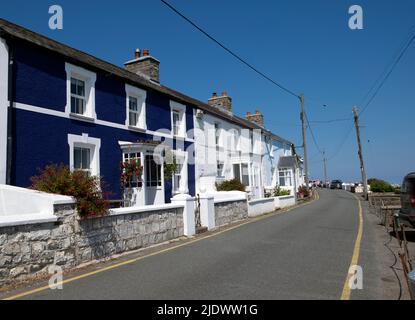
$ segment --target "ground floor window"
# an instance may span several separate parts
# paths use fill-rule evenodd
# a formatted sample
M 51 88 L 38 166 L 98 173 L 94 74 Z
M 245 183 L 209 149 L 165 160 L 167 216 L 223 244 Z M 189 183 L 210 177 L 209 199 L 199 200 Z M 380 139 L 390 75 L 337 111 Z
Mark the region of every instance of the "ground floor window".
M 137 165 L 140 166 L 141 166 L 142 163 L 141 154 L 140 152 L 132 152 L 134 153 L 128 152 L 130 153 L 124 153 L 123 155 L 123 159 L 124 163 L 130 161 L 137 161 Z M 131 177 L 130 186 L 128 187 L 135 188 L 141 188 L 142 186 L 142 176 L 139 176 L 133 175 L 132 179 Z
M 77 135 L 68 134 L 69 153 L 69 162 L 71 171 L 77 170 L 86 172 L 89 176 L 100 176 L 100 152 L 101 140 L 97 138 L 92 138 L 87 135 L 89 134 Z
M 234 179 L 240 180 L 239 181 L 246 186 L 248 186 L 250 185 L 249 180 L 249 167 L 247 163 L 236 163 L 238 164 L 233 164 L 233 167 Z
M 217 162 L 217 177 L 221 178 L 222 176 L 223 178 L 224 164 L 223 162 Z
M 74 170 L 87 172 L 86 173 L 91 176 L 91 150 L 90 148 L 82 147 L 74 147 Z
M 161 165 L 156 163 L 156 162 L 153 155 L 147 155 L 146 158 L 146 186 L 149 187 L 160 187 L 162 186 Z
M 292 176 L 292 170 L 290 169 L 280 169 L 279 174 L 279 185 L 283 187 L 290 187 L 293 185 Z

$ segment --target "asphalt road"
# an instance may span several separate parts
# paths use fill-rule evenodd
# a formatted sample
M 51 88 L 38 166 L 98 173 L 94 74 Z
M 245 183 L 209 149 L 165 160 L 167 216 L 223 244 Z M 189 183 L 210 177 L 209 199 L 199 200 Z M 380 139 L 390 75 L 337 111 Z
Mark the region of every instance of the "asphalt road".
M 120 267 L 65 284 L 63 290 L 48 290 L 24 297 L 24 299 L 206 299 L 329 299 L 340 299 L 352 256 L 359 225 L 358 204 L 352 194 L 342 191 L 320 190 L 320 200 L 286 213 L 255 222 L 203 240 Z M 352 299 L 377 299 L 381 291 L 378 285 L 379 279 L 375 256 L 371 247 L 371 238 L 370 229 L 365 229 L 360 258 L 365 273 L 363 290 L 352 292 Z

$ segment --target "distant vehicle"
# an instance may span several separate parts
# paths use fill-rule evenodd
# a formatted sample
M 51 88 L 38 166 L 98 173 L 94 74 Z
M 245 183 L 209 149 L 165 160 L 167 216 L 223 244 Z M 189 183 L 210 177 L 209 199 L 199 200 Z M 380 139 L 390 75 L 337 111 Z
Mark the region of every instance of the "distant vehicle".
M 342 181 L 340 180 L 333 180 L 330 184 L 330 189 L 342 189 Z
M 415 227 L 415 172 L 407 175 L 404 179 L 401 189 L 401 205 L 402 207 L 399 215 L 400 219 L 403 223 L 412 227 Z

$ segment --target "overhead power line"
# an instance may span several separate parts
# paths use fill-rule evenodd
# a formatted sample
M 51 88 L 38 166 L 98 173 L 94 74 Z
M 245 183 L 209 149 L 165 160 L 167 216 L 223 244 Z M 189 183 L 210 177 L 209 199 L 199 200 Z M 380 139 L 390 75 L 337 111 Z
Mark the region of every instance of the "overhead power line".
M 308 118 L 307 113 L 305 113 L 305 118 L 308 125 L 308 127 L 310 131 L 314 144 L 319 152 L 320 153 L 322 154 L 323 153 L 318 144 L 315 136 L 311 126 L 310 123 L 309 119 Z
M 279 83 L 274 80 L 248 62 L 230 49 L 203 29 L 190 19 L 183 14 L 181 12 L 166 1 L 165 0 L 161 0 L 161 2 L 171 9 L 174 12 L 186 21 L 203 34 L 230 54 L 242 63 L 262 77 L 268 81 L 287 93 L 297 98 L 300 98 L 299 94 L 298 94 Z
M 399 55 L 395 60 L 389 70 L 383 78 L 370 98 L 364 107 L 359 113 L 360 117 L 367 109 L 373 101 L 380 91 L 398 64 L 402 59 L 406 52 L 409 48 L 415 39 L 415 33 L 414 33 L 404 47 Z

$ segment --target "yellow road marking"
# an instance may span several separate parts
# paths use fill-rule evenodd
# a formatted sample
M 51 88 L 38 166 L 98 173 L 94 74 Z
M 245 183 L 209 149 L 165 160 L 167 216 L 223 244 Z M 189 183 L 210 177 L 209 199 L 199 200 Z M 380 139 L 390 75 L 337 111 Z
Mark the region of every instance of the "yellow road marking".
M 359 210 L 359 226 L 358 233 L 356 239 L 352 258 L 351 263 L 349 269 L 354 266 L 357 266 L 358 264 L 359 257 L 360 253 L 361 242 L 363 234 L 363 219 L 362 208 L 360 199 L 359 199 L 354 194 L 354 196 L 358 202 Z M 353 275 L 348 272 L 341 297 L 341 300 L 350 300 L 351 294 L 351 289 L 349 284 L 350 280 Z
M 316 198 L 309 202 L 294 206 L 282 212 L 279 212 L 259 217 L 253 218 L 248 221 L 215 233 L 213 234 L 189 241 L 185 243 L 155 252 L 139 257 L 125 261 L 97 270 L 90 272 L 64 280 L 53 285 L 57 286 L 62 285 L 76 281 L 85 278 L 107 271 L 114 269 L 137 262 L 141 260 L 177 249 L 204 240 L 214 237 L 249 224 L 262 220 L 270 218 L 282 213 L 285 213 L 312 203 L 320 199 L 318 192 L 316 192 Z M 49 285 L 38 288 L 20 293 L 7 298 L 3 299 L 4 301 L 9 300 L 14 300 L 45 291 L 50 289 Z

